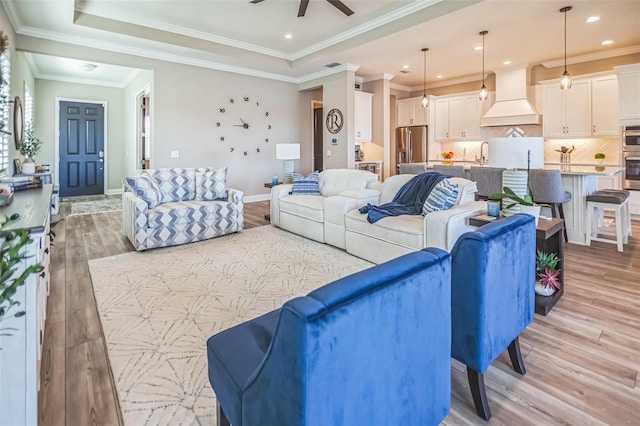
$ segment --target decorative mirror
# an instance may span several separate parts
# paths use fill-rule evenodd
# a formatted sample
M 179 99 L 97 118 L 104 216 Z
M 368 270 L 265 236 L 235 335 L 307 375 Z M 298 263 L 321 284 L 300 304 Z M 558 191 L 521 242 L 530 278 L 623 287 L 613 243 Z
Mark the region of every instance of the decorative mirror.
M 24 116 L 22 103 L 20 97 L 16 95 L 14 102 L 14 114 L 13 129 L 15 145 L 16 149 L 18 149 L 20 143 L 22 142 L 24 134 Z

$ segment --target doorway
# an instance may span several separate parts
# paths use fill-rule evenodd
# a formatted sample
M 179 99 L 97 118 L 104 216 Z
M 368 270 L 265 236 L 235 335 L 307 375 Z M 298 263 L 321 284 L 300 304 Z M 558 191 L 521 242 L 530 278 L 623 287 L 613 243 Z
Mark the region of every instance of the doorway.
M 324 150 L 323 145 L 323 104 L 320 102 L 313 102 L 313 154 L 313 171 L 323 171 L 323 154 Z
M 144 91 L 139 94 L 136 99 L 136 103 L 138 111 L 137 125 L 136 166 L 142 169 L 147 169 L 151 168 L 150 162 L 151 160 L 151 145 L 150 104 L 150 89 L 148 86 Z
M 104 193 L 105 152 L 104 148 L 105 136 L 104 131 L 105 109 L 104 104 L 68 101 L 59 101 L 59 164 L 58 168 L 59 174 L 60 196 L 98 195 Z

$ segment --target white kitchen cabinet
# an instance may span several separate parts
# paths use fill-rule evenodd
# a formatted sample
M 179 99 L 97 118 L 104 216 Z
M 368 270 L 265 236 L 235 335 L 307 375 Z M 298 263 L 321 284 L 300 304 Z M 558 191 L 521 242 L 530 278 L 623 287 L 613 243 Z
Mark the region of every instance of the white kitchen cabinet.
M 618 74 L 619 98 L 619 119 L 621 124 L 626 124 L 631 120 L 633 125 L 640 117 L 640 64 L 633 64 L 614 67 Z
M 551 84 L 543 86 L 543 131 L 545 137 L 591 137 L 591 80 L 586 80 L 574 80 L 571 89 L 565 90 L 560 89 L 558 84 Z
M 416 97 L 412 98 L 402 99 L 396 102 L 397 112 L 397 127 L 427 125 L 429 124 L 428 115 L 429 106 L 426 108 L 422 107 L 422 97 Z
M 631 190 L 630 193 L 629 205 L 630 209 L 630 214 L 636 216 L 636 220 L 640 213 L 640 191 Z
M 356 91 L 355 94 L 355 142 L 370 142 L 372 139 L 372 100 L 373 94 L 369 93 Z
M 30 265 L 40 263 L 43 268 L 40 272 L 29 275 L 25 283 L 17 289 L 14 299 L 21 304 L 13 309 L 0 325 L 4 330 L 0 335 L 0 421 L 0 425 L 38 425 L 38 393 L 40 385 L 40 363 L 46 314 L 46 303 L 49 292 L 49 226 L 52 185 L 45 185 L 42 189 L 24 191 L 14 194 L 14 199 L 10 206 L 4 207 L 3 213 L 7 215 L 19 213 L 21 218 L 8 229 L 10 230 L 29 229 L 32 242 L 25 247 L 26 256 L 21 266 L 14 272 L 15 277 Z M 23 309 L 26 315 L 16 318 L 14 313 Z
M 472 95 L 456 96 L 436 99 L 436 104 L 435 119 L 436 123 L 435 136 L 436 140 L 478 140 L 480 137 L 480 109 L 481 105 L 476 93 Z
M 618 78 L 614 75 L 592 78 L 592 136 L 616 136 L 619 134 L 618 115 Z

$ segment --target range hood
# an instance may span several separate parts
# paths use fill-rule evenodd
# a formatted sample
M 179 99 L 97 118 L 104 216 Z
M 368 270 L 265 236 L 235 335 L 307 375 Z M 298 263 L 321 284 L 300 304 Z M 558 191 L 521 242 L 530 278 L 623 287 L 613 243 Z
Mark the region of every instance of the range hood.
M 540 115 L 530 103 L 527 98 L 528 80 L 528 68 L 526 64 L 520 66 L 500 69 L 495 71 L 496 77 L 496 102 L 481 119 L 481 126 L 513 126 L 531 124 L 541 124 Z

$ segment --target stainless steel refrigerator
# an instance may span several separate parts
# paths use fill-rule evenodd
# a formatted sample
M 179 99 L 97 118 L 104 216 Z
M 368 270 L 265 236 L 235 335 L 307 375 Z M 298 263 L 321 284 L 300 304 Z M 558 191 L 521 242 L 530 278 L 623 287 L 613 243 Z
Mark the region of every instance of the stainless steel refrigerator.
M 397 164 L 404 163 L 419 163 L 426 162 L 428 157 L 427 148 L 427 126 L 412 126 L 410 127 L 398 127 L 396 130 L 396 158 Z

